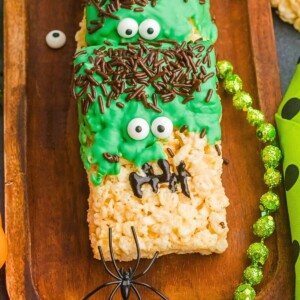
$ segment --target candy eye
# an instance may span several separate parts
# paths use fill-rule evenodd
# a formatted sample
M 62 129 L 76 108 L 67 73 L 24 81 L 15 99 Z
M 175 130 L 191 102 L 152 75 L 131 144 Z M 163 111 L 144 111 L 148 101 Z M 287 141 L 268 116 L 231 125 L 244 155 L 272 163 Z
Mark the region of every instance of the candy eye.
M 149 125 L 146 120 L 145 120 L 141 118 L 135 118 L 129 122 L 127 129 L 128 134 L 132 139 L 137 140 L 141 140 L 145 139 L 148 135 L 150 130 Z
M 158 22 L 156 20 L 152 19 L 147 19 L 140 24 L 139 31 L 140 34 L 144 39 L 151 40 L 155 39 L 159 34 L 160 32 L 160 26 Z
M 52 30 L 54 31 L 49 32 L 46 37 L 46 42 L 49 47 L 54 49 L 58 49 L 64 46 L 66 42 L 66 36 L 62 31 L 56 30 Z
M 117 30 L 120 36 L 124 38 L 130 38 L 136 35 L 138 31 L 138 24 L 134 19 L 128 18 L 126 18 L 119 22 L 119 24 Z
M 164 139 L 169 138 L 173 131 L 173 124 L 171 120 L 169 118 L 165 117 L 157 117 L 153 122 L 151 128 L 152 133 L 157 137 L 161 139 Z

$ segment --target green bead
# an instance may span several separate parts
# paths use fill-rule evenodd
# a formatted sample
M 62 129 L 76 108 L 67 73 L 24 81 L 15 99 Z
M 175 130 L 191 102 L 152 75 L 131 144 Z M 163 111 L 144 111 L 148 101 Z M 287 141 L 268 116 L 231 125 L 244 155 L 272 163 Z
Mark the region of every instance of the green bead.
M 253 226 L 253 234 L 261 238 L 266 238 L 271 236 L 275 229 L 275 222 L 272 216 L 267 216 L 259 218 Z
M 263 162 L 267 169 L 272 167 L 274 168 L 278 167 L 279 164 L 282 158 L 282 154 L 280 149 L 278 147 L 270 145 L 268 145 L 262 150 L 261 155 Z
M 235 94 L 240 91 L 242 90 L 243 84 L 241 78 L 236 74 L 231 74 L 227 75 L 223 83 L 223 86 L 225 91 L 230 94 Z
M 272 213 L 278 210 L 280 206 L 280 199 L 278 195 L 272 192 L 267 192 L 266 194 L 262 195 L 262 197 L 260 199 L 260 203 L 262 207 L 262 210 L 266 210 Z
M 264 123 L 265 119 L 264 114 L 260 111 L 252 108 L 248 108 L 247 116 L 247 120 L 250 125 L 255 126 L 257 127 L 262 125 Z
M 265 173 L 264 176 L 264 181 L 265 183 L 269 188 L 273 188 L 279 186 L 282 180 L 282 176 L 280 172 L 277 170 L 273 168 L 268 168 Z
M 254 300 L 256 296 L 256 293 L 254 289 L 250 284 L 246 283 L 242 284 L 240 284 L 238 288 L 236 290 L 234 294 L 234 300 Z
M 245 279 L 252 285 L 256 285 L 260 283 L 261 282 L 263 277 L 263 273 L 260 267 L 254 265 L 250 265 L 252 266 L 249 266 L 245 269 L 243 274 Z
M 273 125 L 269 123 L 268 123 L 261 125 L 257 130 L 257 136 L 259 139 L 261 141 L 265 143 L 268 142 L 273 142 L 276 137 L 276 131 Z
M 267 247 L 262 243 L 254 243 L 250 245 L 247 251 L 247 255 L 249 259 L 251 259 L 254 264 L 257 263 L 261 264 L 259 265 L 264 265 L 269 255 L 269 251 Z
M 252 103 L 253 102 L 251 97 L 248 93 L 241 91 L 235 94 L 233 98 L 233 106 L 238 110 L 242 110 L 247 111 L 248 108 L 251 107 Z
M 223 79 L 229 74 L 233 72 L 233 66 L 230 62 L 223 60 L 225 61 L 219 61 L 217 64 L 217 68 L 218 66 L 219 72 L 218 77 L 221 79 Z

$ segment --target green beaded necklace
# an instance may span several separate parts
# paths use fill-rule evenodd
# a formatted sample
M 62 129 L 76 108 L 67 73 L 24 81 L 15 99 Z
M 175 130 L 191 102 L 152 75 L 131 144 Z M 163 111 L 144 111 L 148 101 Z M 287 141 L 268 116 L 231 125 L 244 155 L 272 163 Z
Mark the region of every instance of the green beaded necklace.
M 244 282 L 239 285 L 235 291 L 234 296 L 234 300 L 252 300 L 256 298 L 256 293 L 253 287 L 261 282 L 263 278 L 262 268 L 266 261 L 269 255 L 268 247 L 264 244 L 264 240 L 272 235 L 275 229 L 275 223 L 274 219 L 270 214 L 275 212 L 279 209 L 280 203 L 279 196 L 272 190 L 279 186 L 282 180 L 281 172 L 276 169 L 279 165 L 282 158 L 281 150 L 276 145 L 275 139 L 276 137 L 276 129 L 272 124 L 266 123 L 264 114 L 260 111 L 252 108 L 252 99 L 250 95 L 242 90 L 243 86 L 242 80 L 237 74 L 233 74 L 233 67 L 231 63 L 227 61 L 219 61 L 217 65 L 219 72 L 218 76 L 223 82 L 223 86 L 225 91 L 233 96 L 233 106 L 238 110 L 247 112 L 247 119 L 248 123 L 256 128 L 256 133 L 258 138 L 262 143 L 267 144 L 261 153 L 262 160 L 264 164 L 266 171 L 264 175 L 264 182 L 270 190 L 260 198 L 259 207 L 262 216 L 253 224 L 253 234 L 259 238 L 261 242 L 257 242 L 250 245 L 247 251 L 247 255 L 252 263 L 243 271 Z

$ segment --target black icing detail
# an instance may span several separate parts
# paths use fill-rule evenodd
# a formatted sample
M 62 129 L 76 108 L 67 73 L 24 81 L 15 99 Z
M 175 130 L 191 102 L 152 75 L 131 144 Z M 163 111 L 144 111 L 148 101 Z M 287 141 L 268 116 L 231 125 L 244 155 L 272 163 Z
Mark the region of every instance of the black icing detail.
M 176 185 L 180 182 L 182 193 L 188 197 L 190 197 L 190 194 L 188 186 L 187 177 L 191 177 L 190 173 L 186 170 L 186 166 L 183 161 L 176 167 L 178 174 L 172 174 L 170 170 L 170 166 L 168 161 L 164 159 L 159 159 L 158 164 L 163 173 L 159 175 L 155 175 L 151 166 L 147 163 L 142 166 L 142 169 L 146 176 L 141 176 L 134 172 L 130 174 L 129 179 L 134 195 L 139 198 L 142 198 L 143 194 L 142 189 L 143 184 L 150 184 L 152 188 L 153 192 L 157 193 L 159 188 L 159 183 L 169 183 L 169 188 L 172 192 L 176 192 Z
M 291 164 L 286 168 L 285 175 L 285 187 L 286 191 L 289 191 L 296 183 L 299 177 L 299 168 L 295 165 Z
M 181 161 L 179 165 L 179 166 L 176 167 L 178 174 L 179 175 L 174 174 L 173 173 L 170 181 L 169 186 L 169 187 L 172 192 L 176 192 L 176 184 L 179 183 L 181 184 L 181 188 L 184 195 L 190 198 L 190 194 L 188 186 L 187 177 L 191 177 L 191 175 L 186 169 L 186 163 L 185 165 L 184 161 Z
M 288 100 L 284 106 L 281 114 L 284 119 L 292 120 L 290 119 L 292 119 L 299 113 L 300 109 L 300 99 L 298 98 L 292 98 Z
M 298 241 L 296 240 L 294 240 L 293 243 L 293 252 L 294 260 L 295 264 L 296 264 L 299 257 L 300 251 L 300 246 Z

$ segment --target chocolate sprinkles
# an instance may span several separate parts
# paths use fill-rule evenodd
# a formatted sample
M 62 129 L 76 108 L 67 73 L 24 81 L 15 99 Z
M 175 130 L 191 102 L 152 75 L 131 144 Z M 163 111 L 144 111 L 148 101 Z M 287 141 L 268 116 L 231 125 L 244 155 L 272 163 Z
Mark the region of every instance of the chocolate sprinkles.
M 213 90 L 211 89 L 209 89 L 207 96 L 205 100 L 205 102 L 208 102 L 206 103 L 210 102 L 211 99 L 213 94 Z
M 229 165 L 229 160 L 224 158 L 223 161 L 224 165 Z
M 188 128 L 188 126 L 186 125 L 182 126 L 180 129 L 180 133 L 181 133 L 185 132 Z
M 103 157 L 109 162 L 111 163 L 115 163 L 119 162 L 119 157 L 118 155 L 114 155 L 109 153 L 103 153 Z
M 207 132 L 207 129 L 205 128 L 201 131 L 200 136 L 200 137 L 202 140 L 205 136 Z
M 135 12 L 144 12 L 144 7 L 151 3 L 152 8 L 156 6 L 157 0 L 99 0 L 83 0 L 83 5 L 88 6 L 92 5 L 96 8 L 97 12 L 97 19 L 91 20 L 89 25 L 87 28 L 89 34 L 93 34 L 103 27 L 105 22 L 107 18 L 119 20 L 119 16 L 113 14 L 121 9 L 125 9 L 132 10 Z M 199 4 L 203 5 L 207 2 L 204 0 L 199 0 Z M 183 1 L 186 3 L 189 1 L 185 0 Z
M 171 148 L 167 148 L 167 152 L 169 153 L 170 157 L 172 157 L 172 159 L 175 155 Z
M 223 155 L 222 154 L 222 152 L 220 147 L 217 143 L 215 146 L 215 148 L 219 156 Z
M 133 101 L 139 101 L 147 108 L 161 114 L 162 110 L 158 105 L 158 98 L 163 103 L 169 103 L 174 101 L 178 96 L 182 97 L 182 104 L 186 104 L 198 98 L 194 94 L 201 91 L 201 85 L 206 82 L 211 78 L 215 76 L 215 67 L 208 71 L 210 58 L 209 58 L 213 48 L 209 46 L 205 54 L 205 46 L 194 42 L 187 43 L 185 42 L 180 45 L 175 41 L 169 40 L 158 41 L 159 45 L 152 47 L 145 41 L 140 40 L 136 43 L 129 43 L 125 46 L 115 49 L 109 48 L 102 46 L 93 51 L 93 55 L 89 55 L 86 50 L 78 52 L 75 56 L 76 58 L 83 55 L 87 56 L 88 64 L 79 63 L 74 66 L 74 90 L 79 91 L 75 94 L 77 100 L 81 100 L 83 104 L 82 109 L 83 114 L 87 113 L 90 106 L 94 102 L 97 97 L 97 91 L 102 93 L 103 97 L 101 103 L 99 101 L 101 114 L 104 111 L 103 106 L 110 108 L 113 102 L 117 100 L 122 94 L 126 94 L 125 103 L 115 105 L 120 108 L 124 108 L 127 102 Z M 210 102 L 213 94 L 213 89 L 210 89 L 204 101 Z M 149 96 L 146 87 L 153 86 L 154 91 Z M 162 49 L 161 44 L 172 44 Z M 203 60 L 206 58 L 206 66 Z M 200 68 L 195 66 L 201 64 Z M 199 58 L 196 57 L 200 54 Z

